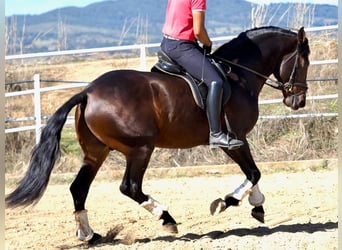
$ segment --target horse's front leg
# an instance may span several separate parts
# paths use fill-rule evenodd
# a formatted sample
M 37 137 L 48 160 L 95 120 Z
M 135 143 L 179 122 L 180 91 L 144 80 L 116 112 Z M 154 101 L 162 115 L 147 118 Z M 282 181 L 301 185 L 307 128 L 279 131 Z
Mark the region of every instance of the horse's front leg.
M 224 211 L 230 206 L 236 206 L 240 205 L 243 199 L 247 196 L 249 196 L 249 203 L 254 207 L 251 214 L 254 218 L 263 223 L 264 221 L 264 213 L 263 204 L 265 200 L 264 195 L 260 191 L 258 183 L 261 174 L 256 165 L 251 155 L 249 147 L 247 142 L 245 139 L 245 144 L 240 148 L 236 150 L 228 151 L 227 149 L 223 149 L 240 167 L 246 176 L 246 180 L 231 193 L 227 194 L 224 199 L 219 198 L 212 202 L 210 207 L 210 211 L 212 215 L 217 214 Z
M 250 194 L 248 199 L 250 204 L 255 207 L 252 210 L 251 215 L 256 219 L 262 223 L 264 223 L 264 216 L 265 212 L 264 211 L 263 206 L 262 206 L 265 200 L 265 197 L 260 191 L 258 183 L 253 186 Z
M 125 173 L 120 187 L 121 192 L 135 201 L 142 207 L 154 215 L 158 219 L 162 220 L 163 229 L 168 232 L 173 234 L 178 233 L 177 224 L 176 222 L 169 213 L 167 207 L 150 196 L 152 195 L 147 195 L 142 192 L 142 185 L 143 177 L 150 159 L 150 157 L 153 151 L 153 148 L 146 146 L 145 147 L 135 148 L 130 153 L 126 155 L 126 161 L 127 161 Z
M 210 207 L 210 211 L 212 215 L 218 214 L 224 211 L 230 206 L 239 206 L 242 202 L 243 198 L 245 198 L 248 194 L 248 200 L 251 205 L 254 206 L 251 213 L 254 218 L 263 223 L 264 223 L 264 210 L 262 204 L 264 203 L 265 199 L 264 195 L 260 191 L 258 184 L 254 185 L 250 181 L 246 179 L 242 184 L 231 193 L 226 195 L 224 199 L 219 198 L 212 202 Z

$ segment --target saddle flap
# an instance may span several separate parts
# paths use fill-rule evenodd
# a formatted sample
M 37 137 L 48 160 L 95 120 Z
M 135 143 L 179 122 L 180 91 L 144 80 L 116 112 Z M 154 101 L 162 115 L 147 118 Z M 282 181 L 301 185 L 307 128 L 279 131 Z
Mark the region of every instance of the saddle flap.
M 206 104 L 207 86 L 201 81 L 193 77 L 188 73 L 187 73 L 185 69 L 174 61 L 164 52 L 161 50 L 157 52 L 158 59 L 157 63 L 152 67 L 151 71 L 157 71 L 165 73 L 171 75 L 179 77 L 186 81 L 192 92 L 194 99 L 196 103 L 201 109 L 205 109 Z M 221 65 L 213 59 L 211 57 L 212 64 L 216 67 L 218 71 L 222 76 L 225 81 L 228 82 L 225 72 Z M 227 102 L 230 96 L 230 84 L 224 84 L 223 89 L 223 103 Z

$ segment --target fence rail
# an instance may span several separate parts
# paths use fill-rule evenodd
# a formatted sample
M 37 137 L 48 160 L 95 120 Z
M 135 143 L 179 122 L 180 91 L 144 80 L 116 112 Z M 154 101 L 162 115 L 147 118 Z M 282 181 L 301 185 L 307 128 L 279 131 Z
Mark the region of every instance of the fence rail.
M 40 132 L 41 128 L 44 124 L 41 121 L 46 120 L 50 117 L 48 116 L 42 116 L 41 111 L 41 93 L 50 91 L 67 89 L 83 87 L 89 83 L 84 82 L 68 81 L 46 80 L 41 80 L 39 74 L 35 74 L 34 77 L 34 89 L 6 93 L 4 97 L 11 97 L 25 95 L 34 95 L 34 116 L 29 117 L 13 118 L 6 118 L 5 123 L 17 122 L 22 121 L 34 121 L 36 125 L 18 127 L 5 129 L 5 133 L 23 132 L 24 131 L 35 130 L 36 138 L 36 143 L 38 143 L 40 136 Z M 329 117 L 339 116 L 337 113 L 309 113 L 307 114 L 298 114 L 276 115 L 260 115 L 259 118 L 262 119 L 275 119 L 296 118 Z M 308 96 L 306 100 L 318 100 L 337 99 L 339 94 L 330 94 L 328 95 L 312 96 Z M 258 105 L 266 105 L 271 104 L 282 103 L 282 99 L 269 99 L 267 100 L 260 100 Z M 66 85 L 61 85 L 49 87 L 40 87 L 42 82 L 64 82 L 69 83 Z M 69 115 L 66 124 L 72 124 L 74 121 L 74 117 Z M 337 78 L 331 78 L 329 79 L 316 79 L 316 81 L 337 81 Z M 307 81 L 315 81 L 315 79 L 310 79 Z M 26 82 L 32 82 L 31 80 Z
M 75 50 L 68 50 L 48 52 L 37 53 L 33 53 L 14 55 L 9 55 L 5 56 L 5 61 L 17 59 L 24 59 L 42 57 L 61 56 L 65 55 L 86 54 L 105 52 L 125 51 L 140 50 L 140 70 L 147 70 L 146 65 L 146 50 L 149 48 L 159 48 L 160 43 L 151 43 L 149 44 L 128 45 L 124 46 L 117 46 L 98 48 L 83 49 Z M 314 32 L 326 31 L 331 30 L 338 30 L 338 25 L 329 25 L 331 26 L 314 27 L 310 27 L 305 29 L 307 33 Z M 224 36 L 213 38 L 212 39 L 213 42 L 225 42 L 230 40 L 236 37 L 236 34 L 231 36 Z M 316 63 L 321 64 L 326 64 L 330 62 L 319 61 L 310 63 L 313 65 Z M 337 59 L 332 59 L 331 63 L 337 63 Z
M 34 75 L 34 80 L 6 83 L 6 85 L 11 85 L 25 83 L 33 83 L 34 89 L 12 92 L 5 93 L 5 97 L 7 98 L 24 95 L 34 95 L 34 117 L 8 118 L 5 121 L 6 123 L 22 121 L 33 121 L 36 123 L 31 126 L 25 126 L 5 129 L 5 133 L 22 132 L 22 131 L 35 130 L 36 136 L 36 142 L 38 142 L 40 135 L 40 130 L 42 126 L 42 120 L 48 119 L 48 116 L 42 116 L 41 111 L 41 93 L 50 91 L 83 87 L 89 84 L 85 82 L 65 81 L 41 80 L 39 74 Z M 67 55 L 82 54 L 117 51 L 134 50 L 140 50 L 140 70 L 146 70 L 146 49 L 151 48 L 156 48 L 160 46 L 159 42 L 150 44 L 134 45 L 88 49 L 60 51 L 39 53 L 18 55 L 10 55 L 5 57 L 6 61 L 18 59 L 23 59 L 41 57 L 46 57 Z M 278 115 L 261 115 L 260 119 L 273 119 L 294 118 L 317 117 L 325 117 L 338 116 L 338 113 L 316 113 L 314 114 L 300 114 Z M 330 26 L 307 28 L 305 32 L 313 32 L 331 30 L 337 30 L 339 26 L 335 25 Z M 310 96 L 306 100 L 314 100 L 335 99 L 339 98 L 337 94 L 330 94 L 332 95 Z M 338 64 L 338 59 L 330 59 L 328 60 L 319 60 L 310 62 L 311 65 L 317 65 Z M 61 85 L 49 87 L 41 87 L 41 81 L 46 82 L 56 82 L 69 83 L 66 85 Z M 260 100 L 258 104 L 262 105 L 276 103 L 281 103 L 283 99 L 273 99 L 271 100 Z M 227 36 L 214 38 L 212 40 L 216 42 L 230 40 L 236 36 Z M 307 81 L 337 81 L 337 78 L 332 78 L 330 79 L 310 79 Z M 74 118 L 69 116 L 66 124 L 71 124 Z

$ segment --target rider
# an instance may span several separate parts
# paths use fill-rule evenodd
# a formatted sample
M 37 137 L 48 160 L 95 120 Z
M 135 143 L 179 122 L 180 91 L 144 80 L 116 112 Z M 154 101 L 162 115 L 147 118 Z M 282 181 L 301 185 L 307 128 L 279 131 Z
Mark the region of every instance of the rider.
M 208 87 L 208 92 L 206 104 L 207 116 L 210 130 L 209 139 L 209 143 L 211 147 L 225 147 L 229 149 L 235 149 L 243 145 L 242 141 L 231 138 L 221 131 L 221 113 L 223 86 L 224 81 L 216 69 L 211 63 L 207 56 L 211 51 L 212 44 L 205 27 L 205 20 L 206 0 L 168 0 L 165 22 L 162 30 L 164 35 L 161 45 L 161 49 L 172 59 L 188 71 L 187 72 L 196 78 L 202 80 Z M 200 47 L 197 41 L 203 43 L 203 48 Z

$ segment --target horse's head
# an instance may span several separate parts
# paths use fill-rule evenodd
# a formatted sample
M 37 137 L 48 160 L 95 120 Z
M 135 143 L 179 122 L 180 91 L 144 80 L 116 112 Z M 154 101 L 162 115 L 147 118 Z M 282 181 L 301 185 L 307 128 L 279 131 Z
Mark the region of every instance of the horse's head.
M 255 84 L 256 88 L 250 87 L 249 91 L 256 91 L 258 95 L 266 79 L 273 81 L 269 77 L 272 73 L 277 79 L 278 86 L 271 86 L 281 90 L 284 98 L 283 101 L 286 106 L 290 107 L 294 110 L 304 107 L 306 103 L 306 92 L 308 88 L 306 80 L 309 64 L 309 55 L 310 51 L 308 41 L 305 34 L 304 28 L 300 29 L 297 34 L 291 31 L 272 26 L 256 28 L 241 33 L 238 37 L 219 47 L 213 54 L 216 59 L 224 64 L 232 66 L 237 75 L 245 79 L 243 85 L 246 83 Z M 258 77 L 260 80 L 253 79 L 252 75 Z M 244 86 L 248 89 L 248 84 Z M 228 74 L 231 70 L 227 70 Z
M 309 64 L 309 55 L 310 51 L 308 41 L 305 34 L 303 26 L 298 32 L 297 41 L 297 46 L 296 50 L 292 53 L 288 54 L 284 56 L 280 66 L 279 73 L 280 78 L 279 81 L 283 82 L 282 88 L 281 86 L 284 99 L 283 98 L 283 103 L 294 110 L 304 107 L 306 103 L 306 93 L 308 88 L 306 81 Z

